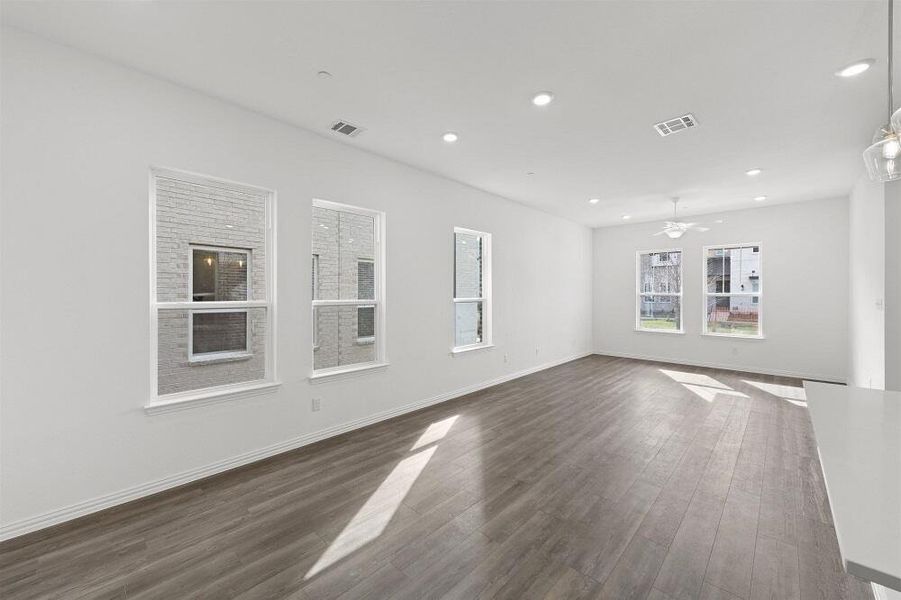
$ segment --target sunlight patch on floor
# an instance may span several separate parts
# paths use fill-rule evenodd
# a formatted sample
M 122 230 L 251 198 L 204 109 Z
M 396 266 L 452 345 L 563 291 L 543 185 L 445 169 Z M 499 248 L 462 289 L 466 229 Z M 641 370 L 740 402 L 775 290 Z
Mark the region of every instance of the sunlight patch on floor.
M 416 450 L 443 439 L 460 415 L 454 415 L 432 424 L 431 424 L 414 444 L 410 451 Z
M 707 375 L 687 372 L 659 369 L 659 371 L 679 383 L 686 389 L 708 402 L 712 403 L 718 394 L 728 396 L 748 398 L 746 394 L 739 392 Z
M 400 504 L 430 460 L 437 447 L 432 446 L 400 461 L 347 525 L 330 545 L 311 569 L 305 574 L 305 579 L 309 579 L 354 552 L 381 535 L 387 526 Z
M 412 447 L 411 452 L 418 451 L 397 463 L 391 472 L 367 500 L 306 574 L 304 580 L 310 579 L 379 537 L 387 527 L 400 505 L 431 459 L 438 447 L 437 443 L 445 437 L 460 415 L 454 415 L 429 425 Z
M 783 385 L 743 380 L 743 383 L 747 384 L 777 397 L 797 406 L 803 407 L 807 407 L 807 400 L 805 391 L 803 387 Z
M 659 369 L 661 373 L 680 383 L 706 387 L 730 390 L 730 387 L 722 383 L 707 375 L 687 372 Z

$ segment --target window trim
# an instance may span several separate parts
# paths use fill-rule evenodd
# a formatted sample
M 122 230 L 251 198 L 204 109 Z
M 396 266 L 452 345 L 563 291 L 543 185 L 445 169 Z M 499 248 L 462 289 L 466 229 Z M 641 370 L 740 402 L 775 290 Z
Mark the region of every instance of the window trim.
M 752 340 L 765 340 L 764 329 L 763 292 L 764 288 L 762 278 L 758 279 L 758 291 L 719 293 L 710 293 L 707 289 L 707 254 L 710 249 L 731 249 L 749 247 L 757 247 L 760 258 L 760 273 L 764 272 L 762 244 L 758 242 L 749 242 L 747 243 L 715 244 L 702 246 L 701 265 L 701 279 L 702 295 L 701 312 L 702 328 L 701 332 L 702 336 Z M 758 310 L 758 333 L 754 335 L 748 335 L 728 333 L 709 332 L 707 328 L 707 301 L 710 296 L 717 297 L 725 297 L 738 296 L 757 297 L 758 301 L 756 305 Z
M 335 300 L 311 299 L 311 316 L 315 309 L 324 306 L 375 306 L 374 338 L 375 356 L 372 361 L 318 369 L 314 368 L 315 361 L 314 354 L 315 350 L 311 349 L 311 360 L 309 380 L 321 380 L 356 372 L 388 366 L 386 336 L 386 312 L 385 289 L 386 273 L 385 212 L 321 199 L 313 197 L 311 208 L 315 207 L 354 214 L 373 218 L 374 222 L 373 237 L 374 299 L 343 299 Z M 317 324 L 313 321 L 311 325 L 314 330 Z
M 319 265 L 320 255 L 311 253 L 312 285 L 312 301 L 319 299 L 319 290 L 320 280 Z M 317 323 L 316 307 L 312 307 L 312 319 L 311 323 L 312 327 L 312 339 L 314 351 L 320 347 L 319 340 L 319 333 Z
M 149 364 L 150 382 L 149 396 L 144 406 L 147 415 L 172 410 L 249 397 L 259 391 L 275 390 L 280 384 L 277 369 L 277 279 L 276 234 L 277 192 L 273 189 L 169 167 L 151 165 L 148 175 L 149 209 L 149 296 L 150 342 Z M 265 209 L 265 259 L 263 264 L 266 274 L 263 300 L 202 302 L 194 302 L 190 290 L 193 283 L 193 262 L 189 257 L 189 293 L 187 301 L 157 302 L 157 233 L 156 229 L 157 207 L 157 179 L 172 179 L 182 182 L 222 188 L 263 196 Z M 179 310 L 187 312 L 198 309 L 196 304 L 203 304 L 202 310 L 209 311 L 234 309 L 266 308 L 266 336 L 264 378 L 255 380 L 162 395 L 158 394 L 158 316 L 160 310 Z M 248 298 L 252 297 L 251 287 L 248 287 Z M 193 336 L 189 322 L 188 335 Z M 189 249 L 197 245 L 189 243 Z M 247 276 L 252 277 L 250 267 Z
M 492 328 L 493 321 L 492 308 L 492 234 L 487 232 L 455 226 L 453 230 L 452 277 L 452 300 L 454 308 L 451 314 L 452 325 L 451 330 L 452 336 L 451 353 L 455 355 L 478 349 L 494 347 Z M 465 298 L 456 298 L 456 234 L 476 235 L 482 237 L 481 276 L 481 297 Z M 456 313 L 455 308 L 457 303 L 470 303 L 473 302 L 482 302 L 482 341 L 475 344 L 456 345 Z
M 684 321 L 684 258 L 685 254 L 683 248 L 679 248 L 637 250 L 635 257 L 635 283 L 634 294 L 635 312 L 634 331 L 639 332 L 673 334 L 685 334 Z M 642 291 L 641 270 L 641 256 L 646 255 L 668 253 L 678 252 L 680 256 L 679 273 L 680 287 L 678 293 L 668 292 L 646 292 Z M 654 329 L 641 326 L 641 296 L 669 296 L 679 298 L 679 329 Z

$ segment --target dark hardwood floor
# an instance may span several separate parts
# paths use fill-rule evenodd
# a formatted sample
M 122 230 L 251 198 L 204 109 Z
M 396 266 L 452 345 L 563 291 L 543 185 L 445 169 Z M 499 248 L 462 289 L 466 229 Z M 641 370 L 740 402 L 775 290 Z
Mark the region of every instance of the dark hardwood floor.
M 809 419 L 796 380 L 593 356 L 294 451 L 238 470 L 0 545 L 0 595 L 4 600 L 42 598 L 238 598 L 242 599 L 471 598 L 834 599 L 873 597 L 867 584 L 843 573 Z

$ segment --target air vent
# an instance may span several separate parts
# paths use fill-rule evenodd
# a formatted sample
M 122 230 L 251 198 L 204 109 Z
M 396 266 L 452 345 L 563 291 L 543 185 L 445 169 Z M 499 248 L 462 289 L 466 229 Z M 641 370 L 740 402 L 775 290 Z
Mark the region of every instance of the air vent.
M 355 125 L 351 124 L 346 121 L 338 121 L 332 124 L 331 129 L 333 131 L 350 137 L 354 137 L 364 130 L 364 129 Z
M 671 119 L 655 124 L 654 127 L 661 137 L 665 137 L 674 133 L 691 128 L 696 127 L 698 124 L 697 120 L 690 113 L 679 117 Z

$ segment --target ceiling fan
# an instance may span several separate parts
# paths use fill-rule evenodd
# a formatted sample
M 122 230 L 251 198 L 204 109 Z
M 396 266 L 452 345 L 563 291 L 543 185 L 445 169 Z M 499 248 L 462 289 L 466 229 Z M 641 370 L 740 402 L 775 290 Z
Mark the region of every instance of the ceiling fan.
M 662 230 L 652 235 L 655 236 L 665 234 L 672 239 L 678 239 L 688 231 L 693 231 L 704 232 L 710 229 L 702 226 L 698 223 L 689 223 L 677 221 L 677 207 L 679 200 L 678 196 L 671 199 L 673 206 L 673 221 L 666 221 Z

